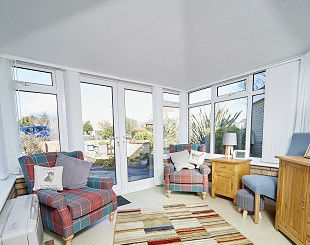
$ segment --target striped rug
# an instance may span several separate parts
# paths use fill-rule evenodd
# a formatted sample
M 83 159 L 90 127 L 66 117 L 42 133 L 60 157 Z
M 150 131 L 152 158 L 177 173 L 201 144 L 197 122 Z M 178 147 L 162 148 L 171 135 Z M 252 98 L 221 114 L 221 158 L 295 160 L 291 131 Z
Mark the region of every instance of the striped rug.
M 221 244 L 228 244 L 232 245 L 239 244 L 254 244 L 227 222 L 217 213 L 205 204 L 179 204 L 175 205 L 167 205 L 160 209 L 155 210 L 145 209 L 138 209 L 118 210 L 115 228 L 114 241 L 114 245 L 147 245 L 182 244 L 186 245 Z

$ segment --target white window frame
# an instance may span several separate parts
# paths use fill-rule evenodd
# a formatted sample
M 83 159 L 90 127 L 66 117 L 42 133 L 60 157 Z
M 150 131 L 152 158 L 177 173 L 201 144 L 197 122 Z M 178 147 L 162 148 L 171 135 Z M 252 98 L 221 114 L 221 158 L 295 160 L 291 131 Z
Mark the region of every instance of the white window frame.
M 31 69 L 31 70 L 47 72 L 52 74 L 52 85 L 48 85 L 32 83 L 23 81 L 16 80 L 16 90 L 19 91 L 56 95 L 57 103 L 58 124 L 60 147 L 60 151 L 68 151 L 68 139 L 66 119 L 65 93 L 64 92 L 64 84 L 63 71 L 43 66 L 24 63 L 15 63 L 12 68 L 16 67 L 19 68 Z
M 246 127 L 246 138 L 245 149 L 248 153 L 248 157 L 255 162 L 261 162 L 261 158 L 250 157 L 250 143 L 252 120 L 252 98 L 256 95 L 265 94 L 265 89 L 261 89 L 253 91 L 253 86 L 254 74 L 260 73 L 266 70 L 262 70 L 232 79 L 210 86 L 202 87 L 203 88 L 188 91 L 188 99 L 190 93 L 194 92 L 211 87 L 211 99 L 191 104 L 188 103 L 188 129 L 189 127 L 189 109 L 192 108 L 205 105 L 211 105 L 211 116 L 210 121 L 211 129 L 210 138 L 211 136 L 210 145 L 210 153 L 207 153 L 207 158 L 223 157 L 225 155 L 219 154 L 215 154 L 214 152 L 215 132 L 214 134 L 215 126 L 215 103 L 217 103 L 231 100 L 243 98 L 247 98 L 247 114 L 246 118 L 247 122 Z M 218 87 L 220 87 L 231 84 L 237 82 L 241 81 L 246 79 L 246 90 L 234 93 L 224 95 L 220 96 L 217 95 Z M 189 135 L 188 137 L 188 143 L 189 141 Z

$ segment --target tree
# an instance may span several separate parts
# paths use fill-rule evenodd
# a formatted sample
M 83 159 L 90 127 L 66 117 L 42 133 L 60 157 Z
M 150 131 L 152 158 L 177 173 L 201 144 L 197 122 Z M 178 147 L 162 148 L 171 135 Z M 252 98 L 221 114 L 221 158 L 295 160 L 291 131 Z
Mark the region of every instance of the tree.
M 137 132 L 139 128 L 139 122 L 134 119 L 126 118 L 126 123 L 125 121 L 126 127 L 126 135 L 132 138 L 134 138 L 134 137 Z
M 102 139 L 109 139 L 113 137 L 114 137 L 114 131 L 113 127 L 111 123 L 107 121 L 101 121 L 103 122 L 99 122 L 98 125 L 100 129 L 100 132 L 99 130 L 98 134 Z
M 89 135 L 92 130 L 93 132 L 93 128 L 90 121 L 86 121 L 83 125 L 83 131 L 87 134 L 85 135 Z
M 20 127 L 29 126 L 45 126 L 50 127 L 50 116 L 45 112 L 41 113 L 36 115 L 24 116 L 20 119 L 19 123 Z
M 41 142 L 43 142 L 43 140 L 39 138 L 35 137 L 31 135 L 26 135 L 25 133 L 21 133 L 20 135 L 21 139 L 22 150 L 23 154 L 27 155 L 34 154 L 42 152 L 41 146 Z
M 50 117 L 46 112 L 42 112 L 44 113 L 38 114 L 35 118 L 35 124 L 39 126 L 46 126 L 50 127 Z
M 198 116 L 194 114 L 193 113 L 190 119 L 190 125 L 191 131 L 190 142 L 192 143 L 201 144 L 205 144 L 206 139 L 210 134 L 210 121 L 207 111 L 200 109 Z
M 164 112 L 163 113 L 163 129 L 164 143 L 164 147 L 167 147 L 172 144 L 177 144 L 178 140 L 178 123 L 177 119 L 173 118 L 169 118 L 168 113 L 169 113 L 171 108 L 165 108 Z
M 32 115 L 30 116 L 25 116 L 20 119 L 19 124 L 20 127 L 31 126 L 33 126 L 35 121 L 35 117 Z
M 223 107 L 219 107 L 215 113 L 215 153 L 224 153 L 224 149 L 223 142 L 224 133 L 229 132 L 233 132 L 237 133 L 238 144 L 242 146 L 245 144 L 245 136 L 244 138 L 245 129 L 239 128 L 236 122 L 242 112 L 237 112 L 232 115 L 228 108 Z M 190 120 L 191 135 L 190 138 L 191 143 L 205 144 L 209 142 L 210 130 L 211 130 L 210 119 L 207 111 L 200 109 L 198 115 L 192 114 Z

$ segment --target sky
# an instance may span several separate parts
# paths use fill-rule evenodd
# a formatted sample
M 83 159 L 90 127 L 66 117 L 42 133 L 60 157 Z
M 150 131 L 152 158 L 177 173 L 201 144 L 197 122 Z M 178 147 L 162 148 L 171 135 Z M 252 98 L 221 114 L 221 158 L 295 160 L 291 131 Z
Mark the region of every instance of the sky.
M 81 83 L 82 110 L 83 122 L 91 121 L 92 125 L 95 130 L 98 130 L 98 123 L 102 121 L 108 121 L 112 124 L 113 120 L 112 91 L 112 87 L 83 83 Z M 153 115 L 152 100 L 152 94 L 148 93 L 130 90 L 125 90 L 125 99 L 126 117 L 129 118 L 134 119 L 141 123 L 144 123 L 152 119 Z

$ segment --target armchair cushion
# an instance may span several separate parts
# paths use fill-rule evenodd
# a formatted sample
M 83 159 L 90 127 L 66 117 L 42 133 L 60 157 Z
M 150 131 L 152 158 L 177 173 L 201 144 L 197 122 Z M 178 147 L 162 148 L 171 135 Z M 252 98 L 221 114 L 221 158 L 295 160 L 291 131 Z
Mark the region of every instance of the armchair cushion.
M 203 184 L 203 176 L 199 171 L 198 169 L 189 170 L 185 169 L 180 170 L 182 171 L 176 171 L 171 174 L 170 175 L 170 181 L 171 183 L 188 184 Z
M 66 203 L 66 199 L 64 195 L 62 193 L 52 190 L 43 189 L 35 192 L 37 195 L 40 203 L 42 203 L 50 207 L 60 209 L 67 207 Z
M 59 153 L 57 156 L 56 161 L 56 166 L 62 166 L 63 168 L 63 173 L 62 178 L 63 188 L 66 189 L 77 189 L 82 188 L 87 186 L 88 178 L 90 173 L 90 169 L 92 165 L 92 163 L 73 157 L 63 154 Z
M 79 218 L 96 210 L 102 207 L 111 202 L 112 202 L 112 189 L 110 190 L 95 189 L 93 188 L 85 187 L 85 188 L 73 190 L 65 190 L 63 193 L 66 199 L 68 207 L 73 219 Z
M 113 183 L 113 179 L 112 178 L 108 178 L 99 176 L 92 176 L 88 178 L 87 186 L 91 188 L 99 189 L 112 190 Z

